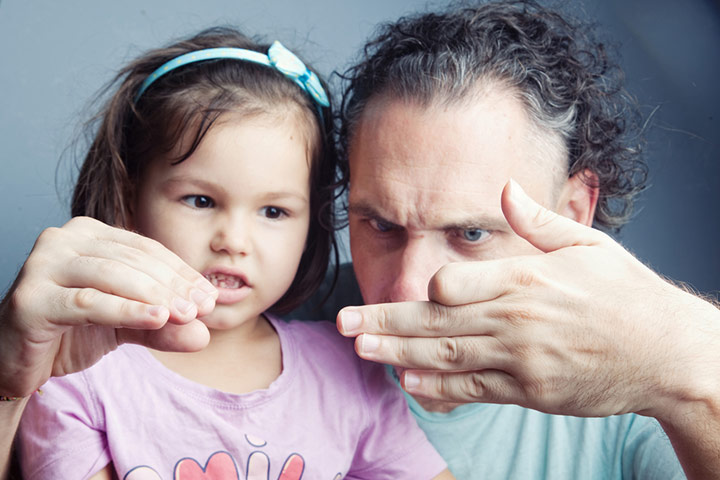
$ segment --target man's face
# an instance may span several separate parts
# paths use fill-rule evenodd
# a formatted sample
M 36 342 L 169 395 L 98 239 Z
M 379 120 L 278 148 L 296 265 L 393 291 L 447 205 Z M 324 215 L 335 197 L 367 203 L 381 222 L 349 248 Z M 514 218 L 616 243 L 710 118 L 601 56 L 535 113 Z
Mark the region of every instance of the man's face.
M 494 88 L 456 105 L 449 106 L 439 103 L 424 107 L 415 103 L 379 98 L 372 100 L 361 117 L 351 142 L 349 208 L 351 249 L 354 267 L 365 303 L 427 300 L 428 281 L 439 268 L 450 262 L 493 259 L 537 252 L 531 245 L 512 231 L 502 213 L 500 205 L 501 190 L 511 177 L 518 182 L 533 199 L 553 210 L 562 209 L 566 179 L 565 154 L 559 139 L 551 135 L 544 136 L 530 122 L 520 102 L 503 89 Z

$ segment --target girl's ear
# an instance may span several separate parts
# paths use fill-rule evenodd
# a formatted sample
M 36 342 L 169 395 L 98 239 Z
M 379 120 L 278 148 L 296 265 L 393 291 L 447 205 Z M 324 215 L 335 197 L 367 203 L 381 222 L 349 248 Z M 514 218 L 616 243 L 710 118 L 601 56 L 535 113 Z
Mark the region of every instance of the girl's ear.
M 592 226 L 595 212 L 599 195 L 598 178 L 596 174 L 587 169 L 575 174 L 566 181 L 562 188 L 558 202 L 556 212 L 586 226 Z

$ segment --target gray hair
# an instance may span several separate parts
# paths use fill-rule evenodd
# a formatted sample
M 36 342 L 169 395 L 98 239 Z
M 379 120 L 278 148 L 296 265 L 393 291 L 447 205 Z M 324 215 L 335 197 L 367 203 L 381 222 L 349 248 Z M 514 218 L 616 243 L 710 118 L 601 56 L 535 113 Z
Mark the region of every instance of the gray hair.
M 619 67 L 610 60 L 605 46 L 590 37 L 588 26 L 574 25 L 560 15 L 534 3 L 522 2 L 495 2 L 473 7 L 451 7 L 445 12 L 423 14 L 401 18 L 397 22 L 381 26 L 375 37 L 366 44 L 363 60 L 342 75 L 348 82 L 341 109 L 341 152 L 346 165 L 350 139 L 368 101 L 379 96 L 408 100 L 425 105 L 439 101 L 451 104 L 466 101 L 481 82 L 504 86 L 517 95 L 535 125 L 542 130 L 556 133 L 562 140 L 568 158 L 567 172 L 570 176 L 589 169 L 598 178 L 585 177 L 586 182 L 600 191 L 594 225 L 610 230 L 619 229 L 631 215 L 634 195 L 643 190 L 647 175 L 639 136 L 632 130 L 640 125 L 636 107 L 622 87 L 623 75 Z

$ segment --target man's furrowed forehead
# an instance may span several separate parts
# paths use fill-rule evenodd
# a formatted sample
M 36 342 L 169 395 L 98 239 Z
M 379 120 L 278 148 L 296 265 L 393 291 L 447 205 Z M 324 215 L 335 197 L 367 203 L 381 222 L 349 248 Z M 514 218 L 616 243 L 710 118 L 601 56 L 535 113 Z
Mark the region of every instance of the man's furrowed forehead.
M 393 223 L 423 227 L 444 228 L 450 225 L 469 225 L 486 228 L 501 228 L 505 223 L 500 208 L 500 198 L 503 187 L 511 177 L 519 182 L 533 197 L 551 208 L 557 184 L 557 171 L 549 166 L 555 159 L 547 159 L 542 142 L 537 141 L 536 129 L 529 119 L 522 102 L 506 90 L 490 89 L 472 101 L 452 104 L 435 103 L 431 106 L 390 98 L 376 98 L 368 106 L 354 132 L 350 150 L 350 205 L 357 211 L 374 209 L 373 214 Z

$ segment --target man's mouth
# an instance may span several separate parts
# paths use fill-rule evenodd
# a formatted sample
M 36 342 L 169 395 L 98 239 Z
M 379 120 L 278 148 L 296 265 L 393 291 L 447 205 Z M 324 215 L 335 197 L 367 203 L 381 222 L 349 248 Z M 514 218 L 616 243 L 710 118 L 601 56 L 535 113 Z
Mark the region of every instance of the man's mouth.
M 237 276 L 220 273 L 211 273 L 204 276 L 217 288 L 232 289 L 237 289 L 242 287 L 246 285 L 246 284 L 241 278 Z

